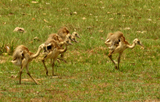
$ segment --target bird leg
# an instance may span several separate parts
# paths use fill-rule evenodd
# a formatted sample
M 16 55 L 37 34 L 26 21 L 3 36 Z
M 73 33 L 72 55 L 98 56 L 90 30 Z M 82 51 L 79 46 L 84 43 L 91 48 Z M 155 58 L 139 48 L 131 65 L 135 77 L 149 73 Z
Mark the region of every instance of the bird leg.
M 27 66 L 28 62 L 28 59 L 23 59 L 22 62 L 21 67 L 19 73 L 19 84 L 21 84 L 21 79 L 22 71 L 25 66 Z
M 54 74 L 54 60 L 52 63 L 52 76 L 56 76 Z
M 120 60 L 122 53 L 119 53 L 118 62 L 118 68 L 116 69 L 119 69 Z
M 23 69 L 21 64 L 21 68 L 19 72 L 19 84 L 21 84 L 21 80 L 22 70 Z
M 45 60 L 43 59 L 42 61 L 46 71 L 46 75 L 48 76 L 48 70 L 45 64 Z
M 28 68 L 28 64 L 26 67 L 27 73 L 33 81 L 37 84 L 39 84 L 30 74 Z
M 57 59 L 60 60 L 66 63 L 68 62 L 64 59 L 64 53 L 63 53 L 59 56 L 61 57 Z
M 59 56 L 63 59 L 64 58 L 64 54 L 62 54 Z
M 115 69 L 118 69 L 116 63 L 114 62 L 112 58 L 112 53 L 115 51 L 111 50 L 113 51 L 110 50 L 108 56 L 115 66 Z

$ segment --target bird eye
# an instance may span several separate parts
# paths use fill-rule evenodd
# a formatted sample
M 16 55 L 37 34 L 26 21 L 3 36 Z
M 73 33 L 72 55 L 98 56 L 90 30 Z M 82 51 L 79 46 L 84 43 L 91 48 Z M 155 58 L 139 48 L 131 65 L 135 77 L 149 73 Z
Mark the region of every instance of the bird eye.
M 140 43 L 140 41 L 137 41 L 137 43 Z

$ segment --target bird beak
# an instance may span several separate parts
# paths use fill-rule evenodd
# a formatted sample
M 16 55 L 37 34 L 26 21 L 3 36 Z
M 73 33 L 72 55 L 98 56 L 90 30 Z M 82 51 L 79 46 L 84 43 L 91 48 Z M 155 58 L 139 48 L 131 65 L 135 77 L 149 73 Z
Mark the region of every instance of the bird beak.
M 78 43 L 79 42 L 74 39 L 74 42 Z
M 80 36 L 76 35 L 77 38 L 80 38 Z
M 141 49 L 144 49 L 144 46 L 139 40 L 138 43 L 141 47 Z
M 69 40 L 73 41 L 75 40 L 71 39 Z
M 71 41 L 75 41 L 70 37 L 69 38 Z
M 72 43 L 68 43 L 70 45 L 74 45 Z
M 68 46 L 69 45 L 71 45 L 73 44 L 69 41 L 67 41 Z

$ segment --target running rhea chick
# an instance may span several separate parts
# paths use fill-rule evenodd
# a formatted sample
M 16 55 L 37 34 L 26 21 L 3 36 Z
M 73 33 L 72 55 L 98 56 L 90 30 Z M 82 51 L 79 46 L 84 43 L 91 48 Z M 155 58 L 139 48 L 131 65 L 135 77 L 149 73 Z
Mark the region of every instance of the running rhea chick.
M 23 68 L 25 68 L 26 66 L 27 73 L 33 81 L 37 84 L 39 83 L 31 76 L 29 71 L 28 68 L 29 64 L 28 66 L 29 62 L 30 62 L 34 59 L 39 56 L 40 52 L 44 46 L 44 44 L 43 44 L 41 45 L 40 45 L 36 53 L 34 55 L 33 53 L 29 51 L 27 47 L 23 45 L 19 45 L 15 50 L 13 54 L 13 60 L 11 62 L 16 65 L 21 67 L 19 73 L 19 84 L 21 84 L 21 77 Z
M 61 54 L 67 51 L 67 46 L 71 43 L 69 43 L 68 39 L 65 40 L 61 42 L 57 42 L 56 40 L 52 39 L 46 39 L 48 40 L 44 43 L 45 47 L 43 48 L 44 50 L 44 56 L 42 60 L 44 66 L 46 71 L 46 75 L 48 75 L 48 70 L 45 64 L 45 61 L 48 59 L 52 59 L 52 76 L 56 75 L 54 73 L 54 66 L 55 62 L 60 54 Z M 65 48 L 64 49 L 60 46 L 65 45 Z
M 119 31 L 114 33 L 109 33 L 105 42 L 106 46 L 109 48 L 109 52 L 108 56 L 112 62 L 114 64 L 116 69 L 119 69 L 120 59 L 122 54 L 125 49 L 130 48 L 130 49 L 134 48 L 136 44 L 137 44 L 143 47 L 143 46 L 140 41 L 140 40 L 136 38 L 136 39 L 133 40 L 133 44 L 132 45 L 130 44 L 126 41 L 124 36 L 122 32 Z M 113 60 L 112 58 L 112 54 L 116 54 L 114 53 L 119 53 L 118 62 L 118 67 L 116 64 Z

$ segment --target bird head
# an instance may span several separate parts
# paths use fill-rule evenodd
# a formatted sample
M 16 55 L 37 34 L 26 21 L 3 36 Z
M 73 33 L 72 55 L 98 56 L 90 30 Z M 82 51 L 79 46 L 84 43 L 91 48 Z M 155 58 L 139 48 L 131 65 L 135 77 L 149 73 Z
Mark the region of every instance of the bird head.
M 73 34 L 72 35 L 78 38 L 80 38 L 79 34 L 77 32 L 73 32 Z
M 72 45 L 71 41 L 72 40 L 68 39 L 65 41 L 66 45 Z
M 72 35 L 72 39 L 71 37 L 72 41 L 73 41 L 77 43 L 79 42 L 75 39 L 77 38 L 75 37 L 80 38 L 79 34 L 77 32 L 73 32 Z
M 39 48 L 43 49 L 45 46 L 44 42 L 43 44 L 40 45 Z
M 70 33 L 66 35 L 66 39 L 68 39 L 72 41 L 73 41 L 72 36 Z
M 133 43 L 140 45 L 144 50 L 144 47 L 140 40 L 137 38 L 135 39 L 134 39 Z

